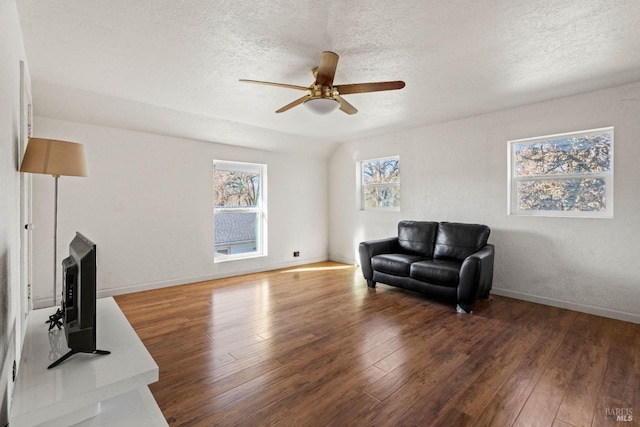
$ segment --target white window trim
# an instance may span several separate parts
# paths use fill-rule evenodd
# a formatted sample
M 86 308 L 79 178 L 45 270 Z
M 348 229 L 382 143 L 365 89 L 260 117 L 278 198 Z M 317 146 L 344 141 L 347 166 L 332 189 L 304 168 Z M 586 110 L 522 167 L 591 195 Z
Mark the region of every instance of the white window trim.
M 400 212 L 400 206 L 394 207 L 366 207 L 365 198 L 365 188 L 384 187 L 396 187 L 401 190 L 401 180 L 397 183 L 372 184 L 366 185 L 364 183 L 364 164 L 369 162 L 393 159 L 400 161 L 400 155 L 393 155 L 395 156 L 390 156 L 374 158 L 364 160 L 360 160 L 357 164 L 358 173 L 359 191 L 360 210 L 364 211 L 381 212 Z
M 220 208 L 213 206 L 214 230 L 214 255 L 213 259 L 214 263 L 219 263 L 237 260 L 244 260 L 254 258 L 264 257 L 268 255 L 268 249 L 267 238 L 268 234 L 267 225 L 267 165 L 263 164 L 244 162 L 220 160 L 213 160 L 213 171 L 215 172 L 217 166 L 219 170 L 246 171 L 257 171 L 260 175 L 260 198 L 257 207 L 244 207 L 232 208 L 224 207 Z M 257 238 L 257 246 L 256 251 L 234 254 L 226 254 L 216 253 L 215 248 L 215 214 L 223 214 L 226 213 L 255 213 L 259 214 L 260 228 Z M 215 186 L 213 190 L 215 193 Z
M 507 198 L 507 214 L 511 216 L 565 217 L 578 218 L 613 218 L 614 194 L 613 178 L 614 174 L 614 127 L 599 128 L 581 131 L 563 133 L 508 141 L 507 148 L 508 169 Z M 544 141 L 595 133 L 605 133 L 611 131 L 610 171 L 606 172 L 573 174 L 555 174 L 532 176 L 514 176 L 515 145 L 526 143 L 531 144 Z M 606 207 L 605 211 L 596 212 L 592 211 L 566 211 L 544 210 L 523 210 L 518 208 L 517 186 L 519 182 L 538 181 L 581 179 L 585 178 L 599 178 L 605 181 L 605 192 Z

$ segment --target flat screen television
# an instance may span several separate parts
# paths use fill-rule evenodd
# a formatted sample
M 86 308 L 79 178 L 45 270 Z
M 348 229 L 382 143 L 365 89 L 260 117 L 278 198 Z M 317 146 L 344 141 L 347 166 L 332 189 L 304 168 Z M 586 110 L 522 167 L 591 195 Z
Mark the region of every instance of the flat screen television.
M 62 265 L 63 276 L 62 321 L 67 345 L 70 351 L 52 364 L 47 368 L 52 368 L 58 365 L 76 353 L 109 354 L 109 351 L 97 350 L 96 329 L 96 291 L 97 287 L 96 260 L 96 245 L 78 231 L 69 246 L 69 256 L 63 260 Z

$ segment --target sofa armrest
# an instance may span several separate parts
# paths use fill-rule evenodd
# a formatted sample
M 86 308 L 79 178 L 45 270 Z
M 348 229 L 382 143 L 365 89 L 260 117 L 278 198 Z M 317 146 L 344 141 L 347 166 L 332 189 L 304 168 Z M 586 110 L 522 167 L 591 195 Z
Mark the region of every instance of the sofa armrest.
M 360 263 L 364 278 L 367 280 L 372 280 L 373 276 L 373 270 L 371 264 L 371 258 L 379 254 L 390 253 L 394 253 L 398 251 L 399 246 L 397 237 L 361 242 L 359 245 L 359 249 Z
M 462 264 L 460 272 L 458 288 L 458 302 L 465 310 L 470 311 L 471 307 L 477 298 L 488 298 L 492 286 L 495 251 L 494 245 L 488 243 L 486 246 L 467 257 Z

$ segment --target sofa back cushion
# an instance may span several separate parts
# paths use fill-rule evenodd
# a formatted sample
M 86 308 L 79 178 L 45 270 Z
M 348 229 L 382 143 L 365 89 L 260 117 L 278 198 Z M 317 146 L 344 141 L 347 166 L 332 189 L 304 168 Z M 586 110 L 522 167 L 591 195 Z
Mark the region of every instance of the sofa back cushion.
M 438 226 L 438 222 L 416 221 L 403 220 L 398 223 L 398 239 L 400 248 L 404 253 L 420 255 L 429 258 L 433 258 L 434 245 Z
M 435 259 L 448 259 L 463 260 L 473 253 L 486 246 L 490 232 L 490 228 L 486 225 L 458 223 L 440 222 L 438 229 L 435 243 L 434 256 Z

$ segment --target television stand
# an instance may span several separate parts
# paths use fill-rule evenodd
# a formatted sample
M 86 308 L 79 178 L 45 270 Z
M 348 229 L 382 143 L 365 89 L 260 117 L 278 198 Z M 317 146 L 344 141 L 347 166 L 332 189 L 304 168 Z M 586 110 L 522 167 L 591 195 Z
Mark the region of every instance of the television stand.
M 112 297 L 97 299 L 97 344 L 112 351 L 110 357 L 97 357 L 90 354 L 77 353 L 69 363 L 62 363 L 54 369 L 46 369 L 57 358 L 59 362 L 70 349 L 65 346 L 64 330 L 47 331 L 43 324 L 55 308 L 51 307 L 29 311 L 21 358 L 9 411 L 9 426 L 14 427 L 68 427 L 125 426 L 148 427 L 169 427 L 148 386 L 158 380 L 159 371 L 157 365 Z
M 110 354 L 110 351 L 100 350 L 88 351 L 74 350 L 70 350 L 70 351 L 48 366 L 47 369 L 51 369 L 57 366 L 64 361 L 75 354 L 79 353 L 83 353 L 101 355 L 106 355 Z

